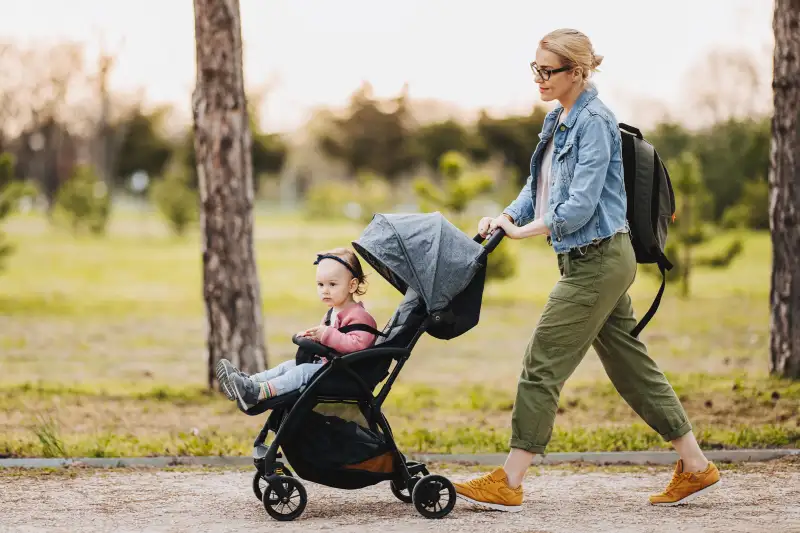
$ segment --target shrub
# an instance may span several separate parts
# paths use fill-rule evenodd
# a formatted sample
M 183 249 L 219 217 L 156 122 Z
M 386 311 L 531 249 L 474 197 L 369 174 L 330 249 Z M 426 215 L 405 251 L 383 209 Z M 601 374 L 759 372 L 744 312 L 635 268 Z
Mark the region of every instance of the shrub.
M 197 192 L 190 187 L 190 173 L 180 169 L 172 169 L 161 179 L 156 181 L 150 188 L 150 200 L 167 222 L 172 232 L 179 236 L 183 235 L 187 229 L 199 219 L 199 200 Z
M 75 168 L 73 175 L 60 189 L 56 198 L 56 208 L 61 217 L 74 232 L 86 230 L 94 234 L 99 235 L 105 232 L 110 214 L 111 203 L 106 184 L 99 179 L 91 166 L 80 165 Z

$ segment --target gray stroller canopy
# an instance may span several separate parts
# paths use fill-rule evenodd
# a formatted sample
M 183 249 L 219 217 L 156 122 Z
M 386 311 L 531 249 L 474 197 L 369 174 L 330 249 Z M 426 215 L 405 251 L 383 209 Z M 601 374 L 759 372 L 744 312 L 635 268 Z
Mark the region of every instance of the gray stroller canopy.
M 476 242 L 451 223 L 439 212 L 419 214 L 376 214 L 357 241 L 352 243 L 358 254 L 399 291 L 404 295 L 409 287 L 421 297 L 429 313 L 433 313 L 447 307 L 470 283 L 478 272 L 485 267 L 485 260 L 480 260 L 485 247 Z

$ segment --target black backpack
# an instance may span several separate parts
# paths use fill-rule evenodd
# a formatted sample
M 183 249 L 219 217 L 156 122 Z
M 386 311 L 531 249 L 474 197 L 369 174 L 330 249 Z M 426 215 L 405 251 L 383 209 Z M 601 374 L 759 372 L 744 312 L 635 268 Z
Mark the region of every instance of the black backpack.
M 630 334 L 636 338 L 654 315 L 659 305 L 665 289 L 666 279 L 666 272 L 674 267 L 664 254 L 669 223 L 674 220 L 675 208 L 675 201 L 673 189 L 667 169 L 652 145 L 645 140 L 640 130 L 620 122 L 619 127 L 621 133 L 623 170 L 627 200 L 627 218 L 636 259 L 638 264 L 656 264 L 662 275 L 662 283 L 654 302 Z

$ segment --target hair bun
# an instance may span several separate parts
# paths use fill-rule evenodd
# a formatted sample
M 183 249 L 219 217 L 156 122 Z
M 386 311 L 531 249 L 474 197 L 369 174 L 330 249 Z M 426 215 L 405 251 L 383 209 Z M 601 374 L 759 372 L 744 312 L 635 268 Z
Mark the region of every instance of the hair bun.
M 593 54 L 593 63 L 592 68 L 596 68 L 600 66 L 605 56 L 601 55 L 597 55 Z

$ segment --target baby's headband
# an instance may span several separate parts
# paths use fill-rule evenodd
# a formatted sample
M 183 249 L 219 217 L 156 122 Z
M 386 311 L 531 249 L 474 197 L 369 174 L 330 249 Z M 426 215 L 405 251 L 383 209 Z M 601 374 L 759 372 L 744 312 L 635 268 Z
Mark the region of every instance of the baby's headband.
M 336 255 L 330 254 L 318 254 L 317 258 L 313 264 L 316 265 L 323 259 L 331 259 L 336 261 L 343 265 L 350 271 L 354 278 L 359 279 L 359 277 L 352 266 L 342 258 Z

